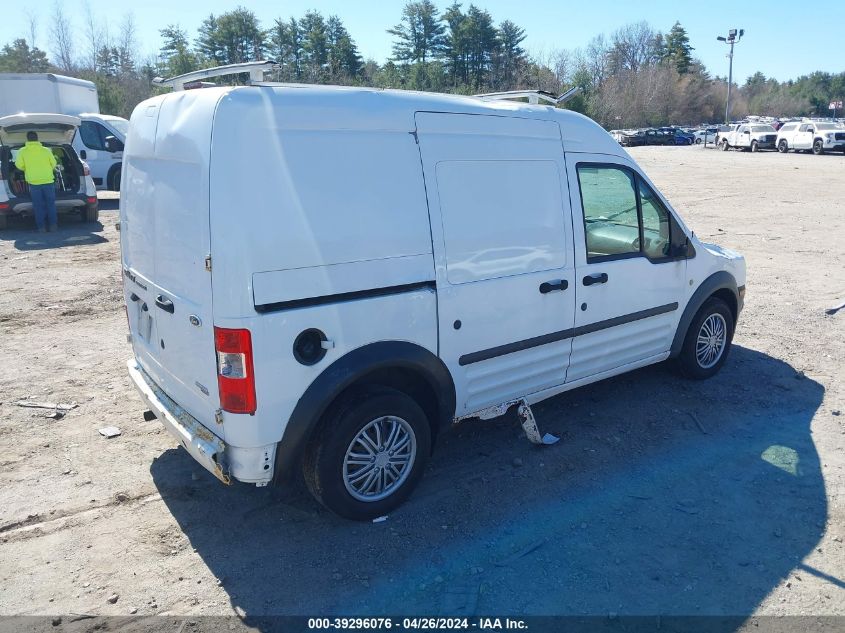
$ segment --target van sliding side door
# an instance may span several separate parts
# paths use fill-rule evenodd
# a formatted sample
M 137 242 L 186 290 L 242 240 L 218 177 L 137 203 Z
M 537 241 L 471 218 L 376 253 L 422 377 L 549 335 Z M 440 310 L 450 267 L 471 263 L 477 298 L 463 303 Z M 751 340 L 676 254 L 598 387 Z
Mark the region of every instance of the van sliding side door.
M 464 415 L 564 383 L 569 362 L 574 308 L 574 265 L 569 202 L 560 131 L 556 122 L 496 116 L 417 112 L 416 125 L 430 215 L 437 281 L 440 355 L 452 373 L 457 391 L 457 416 Z

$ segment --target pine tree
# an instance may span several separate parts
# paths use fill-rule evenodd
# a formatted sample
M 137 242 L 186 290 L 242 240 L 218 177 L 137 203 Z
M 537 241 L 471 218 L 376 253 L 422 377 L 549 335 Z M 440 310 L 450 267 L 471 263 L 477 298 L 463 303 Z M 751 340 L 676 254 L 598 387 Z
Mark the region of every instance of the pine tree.
M 161 71 L 167 76 L 175 76 L 199 69 L 199 62 L 196 55 L 191 51 L 186 32 L 176 25 L 169 25 L 159 31 L 164 43 L 160 49 L 160 54 L 164 67 Z
M 307 81 L 318 83 L 324 82 L 327 76 L 328 50 L 328 45 L 325 20 L 319 12 L 311 10 L 307 12 L 299 22 L 299 28 L 302 39 L 302 48 L 303 78 Z
M 394 27 L 386 31 L 397 39 L 393 45 L 393 58 L 398 61 L 425 63 L 442 55 L 445 42 L 444 34 L 445 27 L 436 7 L 430 0 L 422 0 L 407 3 L 403 9 L 402 20 Z
M 674 65 L 679 74 L 684 74 L 688 73 L 692 62 L 692 57 L 691 52 L 695 49 L 689 45 L 689 38 L 686 31 L 677 21 L 665 38 L 665 58 Z
M 525 51 L 520 45 L 526 37 L 525 30 L 509 20 L 504 20 L 499 26 L 497 37 L 499 45 L 498 74 L 497 82 L 501 88 L 506 89 L 513 87 L 516 70 L 524 61 Z
M 198 36 L 195 43 L 196 49 L 198 53 L 204 61 L 212 65 L 221 65 L 223 62 L 223 54 L 220 49 L 218 35 L 218 19 L 211 13 L 201 24 L 198 30 Z
M 45 53 L 36 47 L 31 48 L 24 38 L 20 38 L 15 40 L 10 44 L 4 45 L 0 52 L 0 72 L 30 73 L 45 72 L 49 71 L 51 66 Z

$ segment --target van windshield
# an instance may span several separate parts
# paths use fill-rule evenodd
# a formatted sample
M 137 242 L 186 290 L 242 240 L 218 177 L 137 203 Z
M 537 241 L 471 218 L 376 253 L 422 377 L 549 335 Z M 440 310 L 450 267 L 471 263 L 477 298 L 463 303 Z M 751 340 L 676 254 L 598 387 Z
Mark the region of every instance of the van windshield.
M 129 124 L 128 121 L 117 119 L 113 120 L 109 120 L 108 123 L 125 137 L 127 136 Z
M 752 127 L 752 132 L 758 133 L 771 132 L 775 132 L 774 128 L 769 125 L 758 125 Z

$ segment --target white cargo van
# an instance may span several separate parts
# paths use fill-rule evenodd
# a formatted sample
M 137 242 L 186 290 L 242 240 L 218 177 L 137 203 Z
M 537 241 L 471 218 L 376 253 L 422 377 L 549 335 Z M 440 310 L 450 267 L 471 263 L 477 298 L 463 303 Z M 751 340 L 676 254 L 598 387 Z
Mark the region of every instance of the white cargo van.
M 120 227 L 125 295 L 134 354 L 128 371 L 149 408 L 197 461 L 223 481 L 286 484 L 299 471 L 319 501 L 342 516 L 361 519 L 380 515 L 400 504 L 418 481 L 438 435 L 459 418 L 497 416 L 513 405 L 530 422 L 530 404 L 586 384 L 673 357 L 691 378 L 709 378 L 725 363 L 745 294 L 745 262 L 741 255 L 698 240 L 629 155 L 597 123 L 571 111 L 507 101 L 374 89 L 267 85 L 181 91 L 147 100 L 134 109 L 125 155 Z
M 96 85 L 90 81 L 49 73 L 0 73 L 0 116 L 24 113 L 56 113 L 77 116 L 81 119 L 79 131 L 73 139 L 72 146 L 82 160 L 86 161 L 95 185 L 99 189 L 120 190 L 122 152 L 128 129 L 128 121 L 120 117 L 100 114 Z

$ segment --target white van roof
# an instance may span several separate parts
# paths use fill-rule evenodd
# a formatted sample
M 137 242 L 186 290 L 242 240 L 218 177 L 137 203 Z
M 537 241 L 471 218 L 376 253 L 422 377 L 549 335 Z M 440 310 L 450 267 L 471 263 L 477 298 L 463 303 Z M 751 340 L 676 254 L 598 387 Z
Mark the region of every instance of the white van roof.
M 625 150 L 600 126 L 591 119 L 573 111 L 542 105 L 533 105 L 507 100 L 484 100 L 475 97 L 389 89 L 298 84 L 281 84 L 263 83 L 250 86 L 205 88 L 193 91 L 193 97 L 225 105 L 227 101 L 254 100 L 257 91 L 277 109 L 285 128 L 308 130 L 367 130 L 412 132 L 415 128 L 414 114 L 421 111 L 493 115 L 558 121 L 560 127 L 566 152 L 588 152 L 627 156 Z M 149 107 L 152 101 L 184 98 L 184 92 L 173 92 L 140 104 L 139 108 Z

